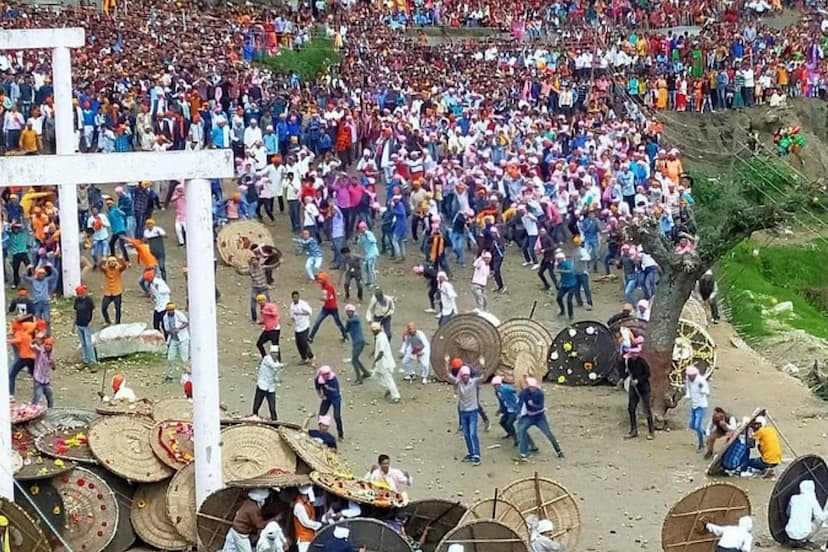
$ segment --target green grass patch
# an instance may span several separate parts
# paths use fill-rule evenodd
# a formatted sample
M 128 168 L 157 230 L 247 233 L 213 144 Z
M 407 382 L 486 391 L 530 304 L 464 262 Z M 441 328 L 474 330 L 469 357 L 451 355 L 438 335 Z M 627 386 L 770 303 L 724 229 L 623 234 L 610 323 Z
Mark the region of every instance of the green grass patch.
M 783 245 L 764 247 L 751 240 L 742 243 L 719 263 L 719 281 L 725 300 L 730 308 L 732 321 L 739 331 L 750 339 L 769 335 L 784 327 L 799 329 L 828 340 L 828 242 L 822 239 L 800 245 Z M 772 310 L 775 305 L 789 300 L 793 305 L 793 313 L 777 313 Z M 758 255 L 754 255 L 754 250 L 758 250 Z

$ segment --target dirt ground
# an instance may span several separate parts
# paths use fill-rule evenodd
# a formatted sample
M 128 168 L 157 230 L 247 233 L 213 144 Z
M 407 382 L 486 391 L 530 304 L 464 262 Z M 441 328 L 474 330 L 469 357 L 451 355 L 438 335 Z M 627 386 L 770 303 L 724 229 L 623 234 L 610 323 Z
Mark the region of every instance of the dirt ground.
M 688 409 L 685 403 L 672 413 L 672 431 L 659 432 L 655 441 L 621 439 L 627 430 L 626 395 L 612 387 L 570 388 L 545 384 L 550 423 L 568 457 L 558 461 L 548 443 L 541 444 L 541 454 L 526 465 L 512 463 L 513 449 L 501 439 L 501 430 L 495 423 L 489 433 L 480 432 L 484 463 L 477 468 L 460 462 L 465 450 L 457 428 L 456 405 L 449 385 L 405 383 L 398 377 L 403 402 L 388 405 L 375 382 L 358 387 L 351 386 L 352 368 L 342 360 L 349 356 L 349 345 L 342 346 L 331 321 L 324 324 L 313 346 L 319 362 L 330 364 L 342 377 L 345 406 L 343 412 L 347 440 L 340 448 L 357 470 L 371 466 L 379 453 L 390 453 L 395 464 L 413 474 L 412 498 L 440 497 L 469 503 L 491 495 L 495 488 L 537 472 L 563 484 L 578 497 L 583 528 L 579 550 L 614 552 L 659 548 L 661 524 L 668 509 L 688 491 L 712 481 L 704 475 L 706 463 L 695 450 L 695 437 L 685 428 Z M 726 323 L 710 329 L 719 346 L 719 367 L 712 384 L 711 406 L 721 405 L 741 418 L 758 406 L 765 407 L 796 450 L 785 449 L 786 462 L 803 453 L 827 454 L 828 406 L 813 399 L 798 381 L 730 344 L 731 328 Z M 258 357 L 254 344 L 259 330 L 248 321 L 248 280 L 227 267 L 220 267 L 217 274 L 222 296 L 218 311 L 222 401 L 232 410 L 245 414 L 250 410 Z M 504 274 L 509 289 L 502 297 L 490 294 L 491 312 L 502 320 L 517 316 L 526 316 L 533 300 L 540 300 L 536 317 L 556 333 L 562 326 L 548 297 L 541 293 L 537 276 L 520 265 L 519 252 L 509 247 Z M 394 321 L 395 347 L 404 322 L 414 321 L 430 335 L 436 328 L 436 319 L 422 310 L 427 306 L 424 280 L 409 272 L 416 258 L 411 252 L 408 263 L 393 265 L 383 258 L 379 264 L 381 287 L 398 301 Z M 54 381 L 58 405 L 93 406 L 102 376 L 78 370 L 79 357 L 68 311 L 56 319 L 60 365 Z M 287 362 L 278 394 L 278 411 L 282 420 L 300 422 L 319 405 L 311 383 L 312 368 L 300 367 L 289 327 L 283 322 L 283 359 Z M 293 254 L 286 213 L 270 228 L 287 259 L 278 271 L 273 296 L 284 315 L 291 290 L 298 289 L 315 309 L 319 308 L 318 290 L 307 282 L 303 269 L 304 259 Z M 179 384 L 161 385 L 162 366 L 120 362 L 109 365 L 123 371 L 139 395 L 155 399 L 182 395 Z M 750 492 L 760 544 L 776 551 L 767 532 L 766 508 L 773 481 L 740 479 L 733 482 Z M 577 319 L 606 320 L 619 306 L 622 296 L 619 283 L 594 284 L 596 309 L 592 312 L 576 311 Z M 151 321 L 151 307 L 135 285 L 140 271 L 134 267 L 127 271 L 124 321 Z M 184 280 L 180 270 L 185 254 L 172 237 L 167 241 L 169 281 L 178 302 L 183 304 Z M 455 279 L 461 309 L 471 309 L 470 269 L 456 271 Z M 160 225 L 173 235 L 172 213 L 168 211 L 154 216 Z M 491 416 L 496 404 L 491 388 L 486 387 L 481 396 Z M 101 286 L 97 273 L 87 283 L 99 303 Z M 27 397 L 31 387 L 20 377 L 18 397 Z M 326 244 L 326 261 L 331 254 Z

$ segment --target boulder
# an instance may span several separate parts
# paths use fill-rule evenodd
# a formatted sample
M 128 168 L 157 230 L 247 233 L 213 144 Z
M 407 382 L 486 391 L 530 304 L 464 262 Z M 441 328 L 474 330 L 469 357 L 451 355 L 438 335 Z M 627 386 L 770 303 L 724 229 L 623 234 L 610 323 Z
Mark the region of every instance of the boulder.
M 784 301 L 773 306 L 771 310 L 776 313 L 790 313 L 794 311 L 794 307 L 791 301 Z
M 109 326 L 93 334 L 92 341 L 96 351 L 98 359 L 117 358 L 139 353 L 164 354 L 166 347 L 165 340 L 162 333 L 154 329 L 149 329 L 145 323 L 130 323 Z

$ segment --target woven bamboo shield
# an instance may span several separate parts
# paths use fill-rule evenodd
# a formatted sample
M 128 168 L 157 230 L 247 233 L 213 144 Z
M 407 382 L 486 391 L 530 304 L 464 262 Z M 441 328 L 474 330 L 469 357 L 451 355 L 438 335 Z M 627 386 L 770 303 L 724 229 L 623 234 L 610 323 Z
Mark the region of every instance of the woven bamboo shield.
M 594 321 L 579 321 L 558 333 L 549 349 L 547 379 L 563 385 L 594 385 L 602 382 L 616 367 L 615 341 L 611 332 L 605 325 Z
M 97 464 L 97 461 L 92 453 L 88 443 L 88 427 L 83 426 L 72 429 L 58 429 L 35 438 L 35 446 L 42 453 L 51 457 L 87 464 Z
M 514 505 L 498 497 L 494 497 L 479 501 L 472 505 L 458 523 L 458 525 L 477 520 L 492 520 L 497 521 L 506 525 L 516 532 L 524 541 L 529 542 L 530 533 L 526 518 L 522 514 L 520 510 Z
M 52 548 L 40 527 L 20 506 L 4 498 L 0 498 L 0 514 L 6 517 L 9 521 L 8 530 L 11 551 L 40 552 L 52 552 Z
M 228 481 L 242 480 L 265 476 L 275 470 L 279 473 L 291 473 L 295 471 L 297 461 L 295 453 L 281 437 L 278 430 L 269 426 L 254 424 L 246 424 L 228 427 L 221 431 L 222 441 L 222 455 L 224 479 Z
M 21 481 L 47 479 L 71 471 L 75 466 L 74 462 L 43 456 L 37 448 L 32 434 L 23 426 L 12 427 L 12 447 L 22 459 L 23 465 L 14 475 L 16 480 Z
M 433 552 L 444 536 L 457 525 L 466 512 L 466 508 L 458 502 L 452 502 L 440 499 L 428 499 L 410 502 L 400 513 L 405 520 L 405 533 L 418 542 L 426 527 L 428 527 L 428 533 L 422 547 L 423 552 Z
M 313 484 L 310 476 L 306 474 L 277 473 L 246 480 L 226 482 L 227 487 L 247 489 L 263 488 L 280 489 L 293 488 Z
M 828 499 L 828 466 L 823 458 L 815 455 L 800 456 L 790 464 L 777 480 L 771 494 L 768 509 L 768 524 L 770 532 L 774 539 L 782 545 L 790 543 L 785 530 L 788 519 L 787 510 L 791 497 L 799 493 L 799 484 L 806 479 L 814 482 L 817 500 L 820 505 L 824 505 Z
M 38 480 L 18 482 L 20 486 L 15 488 L 15 501 L 38 525 L 46 536 L 52 546 L 58 545 L 60 541 L 50 526 L 62 535 L 65 523 L 65 510 L 62 496 L 50 480 Z
M 195 464 L 191 462 L 175 473 L 166 492 L 166 507 L 169 520 L 182 538 L 191 544 L 196 544 L 197 542 L 195 481 Z
M 114 473 L 131 481 L 145 483 L 160 481 L 168 478 L 173 474 L 173 470 L 161 462 L 154 453 L 150 443 L 153 425 L 152 419 L 141 416 L 113 415 L 103 417 L 91 424 L 89 434 L 89 444 L 93 453 L 101 465 Z
M 351 531 L 347 540 L 357 550 L 364 547 L 366 552 L 411 552 L 411 548 L 407 542 L 389 526 L 383 522 L 368 518 L 353 518 L 325 526 L 316 535 L 310 546 L 310 552 L 323 552 L 326 544 L 334 539 L 333 534 L 336 527 L 345 527 Z
M 716 367 L 717 359 L 715 341 L 702 326 L 688 320 L 679 319 L 678 328 L 673 350 L 671 371 L 669 377 L 671 385 L 678 388 L 683 387 L 685 380 L 685 369 L 691 365 L 695 365 L 701 374 L 711 378 Z
M 218 233 L 216 244 L 219 255 L 225 264 L 243 271 L 248 270 L 248 260 L 252 256 L 251 245 L 256 244 L 265 244 L 273 246 L 274 244 L 272 235 L 266 226 L 258 222 L 250 220 L 245 220 L 224 225 Z
M 437 329 L 431 340 L 431 366 L 435 373 L 441 381 L 448 382 L 444 357 L 447 355 L 453 358 L 458 357 L 470 366 L 478 367 L 481 355 L 485 360 L 484 372 L 487 379 L 497 369 L 501 352 L 501 341 L 497 328 L 485 319 L 475 314 L 462 314 L 454 317 L 445 324 Z
M 524 352 L 529 353 L 538 367 L 545 364 L 549 348 L 552 342 L 552 335 L 547 328 L 537 321 L 529 318 L 512 318 L 501 324 L 497 329 L 501 339 L 501 350 L 500 367 L 507 370 L 514 369 L 516 359 L 519 353 Z
M 447 552 L 452 544 L 462 544 L 464 552 L 528 552 L 527 544 L 519 534 L 505 524 L 492 520 L 474 520 L 458 526 L 448 533 L 439 544 L 435 552 Z
M 683 308 L 680 315 L 680 319 L 685 319 L 705 328 L 708 324 L 708 319 L 705 304 L 691 294 Z
M 745 491 L 733 485 L 725 483 L 715 483 L 696 489 L 676 503 L 669 511 L 662 526 L 661 540 L 663 552 L 714 552 L 718 538 L 708 532 L 705 526 L 709 522 L 719 525 L 736 525 L 740 517 L 750 515 L 751 507 L 749 499 Z
M 166 399 L 158 401 L 153 407 L 152 412 L 152 417 L 156 422 L 172 420 L 192 422 L 193 412 L 193 406 L 191 400 L 183 398 L 177 399 Z
M 85 550 L 91 552 L 102 552 L 113 539 L 118 528 L 118 502 L 113 491 L 103 479 L 89 469 L 78 467 L 71 472 L 55 478 L 52 482 L 58 492 L 62 496 L 65 512 L 65 522 L 62 534 L 72 551 Z M 64 547 L 55 547 L 56 552 L 64 550 Z
M 51 433 L 57 430 L 69 430 L 73 429 L 84 430 L 88 429 L 88 425 L 100 416 L 92 410 L 69 407 L 54 407 L 47 410 L 46 414 L 41 418 L 26 425 L 26 429 L 36 438 L 46 434 Z
M 246 499 L 249 489 L 241 487 L 227 487 L 214 492 L 207 497 L 198 510 L 197 519 L 197 529 L 199 541 L 205 550 L 214 551 L 223 549 L 225 538 L 238 509 Z
M 180 535 L 167 514 L 167 490 L 169 486 L 169 482 L 164 481 L 140 485 L 136 490 L 130 517 L 135 533 L 145 542 L 160 549 L 168 551 L 185 550 L 189 545 L 188 541 Z
M 174 470 L 179 470 L 193 460 L 194 456 L 193 426 L 191 422 L 166 420 L 157 422 L 152 429 L 150 439 L 151 448 L 160 461 Z
M 765 414 L 765 409 L 757 407 L 749 418 L 745 418 L 733 433 L 733 437 L 721 451 L 716 454 L 706 470 L 707 475 L 712 476 L 723 474 L 722 459 L 729 449 L 737 440 L 739 435 L 744 434 L 757 417 Z
M 47 413 L 47 408 L 41 404 L 38 405 L 26 403 L 12 403 L 10 406 L 10 420 L 13 425 L 24 424 L 43 417 Z
M 109 401 L 100 403 L 95 407 L 95 411 L 99 414 L 106 415 L 115 415 L 128 414 L 144 416 L 151 416 L 154 404 L 154 402 L 147 399 L 139 399 L 133 402 L 123 401 Z
M 506 501 L 517 507 L 525 518 L 533 514 L 541 519 L 547 519 L 553 522 L 555 530 L 552 536 L 569 550 L 576 550 L 580 535 L 581 523 L 578 505 L 573 495 L 564 487 L 553 480 L 540 477 L 536 472 L 533 477 L 526 478 L 512 482 L 499 492 L 498 498 Z
M 309 475 L 314 484 L 339 497 L 362 504 L 373 506 L 377 508 L 401 508 L 407 505 L 408 500 L 406 495 L 369 481 L 346 475 L 317 472 L 313 472 Z
M 114 492 L 118 505 L 118 513 L 117 530 L 114 538 L 104 550 L 104 552 L 124 552 L 130 549 L 137 539 L 131 524 L 130 515 L 133 504 L 133 499 L 135 487 L 122 478 L 98 465 L 88 467 L 88 469 L 103 479 Z
M 546 371 L 546 362 L 538 364 L 534 356 L 524 350 L 517 354 L 512 375 L 516 387 L 518 391 L 522 391 L 525 385 L 525 378 L 532 377 L 541 381 Z
M 293 429 L 281 426 L 278 431 L 283 441 L 295 452 L 296 456 L 309 466 L 312 471 L 318 471 L 328 473 L 351 474 L 351 470 L 345 459 L 325 445 L 310 437 L 306 431 Z

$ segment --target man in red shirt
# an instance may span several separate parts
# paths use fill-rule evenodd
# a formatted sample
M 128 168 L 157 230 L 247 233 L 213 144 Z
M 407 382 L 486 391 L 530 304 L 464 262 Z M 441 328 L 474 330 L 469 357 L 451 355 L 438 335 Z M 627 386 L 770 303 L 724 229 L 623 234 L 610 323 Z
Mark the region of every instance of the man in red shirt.
M 321 272 L 316 276 L 317 281 L 320 285 L 322 292 L 321 298 L 323 305 L 316 319 L 310 332 L 308 340 L 311 344 L 322 322 L 329 316 L 333 318 L 341 334 L 341 343 L 347 341 L 347 335 L 339 314 L 338 309 L 336 290 L 329 280 L 329 275 L 325 272 Z
M 262 327 L 262 331 L 256 343 L 257 348 L 262 358 L 266 355 L 264 344 L 268 342 L 278 349 L 280 337 L 280 320 L 278 308 L 275 304 L 267 301 L 267 297 L 263 294 L 256 295 L 256 300 L 259 306 L 259 323 Z M 277 353 L 275 360 L 281 361 L 280 353 Z

